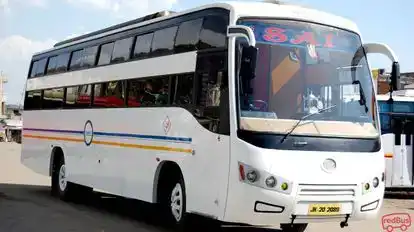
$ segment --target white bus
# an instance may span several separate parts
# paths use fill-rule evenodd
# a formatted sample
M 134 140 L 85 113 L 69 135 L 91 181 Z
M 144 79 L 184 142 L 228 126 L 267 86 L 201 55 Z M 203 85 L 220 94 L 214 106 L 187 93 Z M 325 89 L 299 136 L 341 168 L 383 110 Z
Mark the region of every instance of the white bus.
M 414 190 L 414 151 L 413 147 L 414 123 L 414 89 L 408 89 L 392 92 L 392 98 L 390 98 L 390 94 L 382 94 L 377 96 L 377 99 L 379 107 L 381 123 L 381 133 L 383 144 L 384 155 L 386 160 L 386 172 L 385 185 L 386 189 L 391 191 L 396 190 Z
M 349 221 L 375 217 L 382 203 L 384 191 L 384 162 L 374 88 L 366 53 L 383 53 L 393 61 L 393 81 L 398 80 L 398 61 L 386 44 L 363 44 L 356 24 L 344 18 L 305 7 L 276 3 L 250 2 L 209 4 L 182 12 L 151 15 L 56 44 L 52 49 L 35 54 L 32 59 L 26 86 L 23 139 L 21 162 L 36 172 L 51 176 L 52 191 L 63 199 L 94 189 L 163 206 L 175 225 L 182 225 L 189 214 L 197 214 L 226 223 L 281 228 L 286 231 L 304 231 L 308 223 L 332 221 L 346 227 Z M 355 102 L 348 96 L 359 96 Z

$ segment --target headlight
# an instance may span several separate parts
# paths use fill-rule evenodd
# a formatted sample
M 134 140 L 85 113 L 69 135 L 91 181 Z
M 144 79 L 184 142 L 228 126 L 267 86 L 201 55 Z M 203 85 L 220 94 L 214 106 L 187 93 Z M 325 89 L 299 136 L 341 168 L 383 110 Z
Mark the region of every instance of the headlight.
M 288 180 L 278 176 L 274 175 L 263 170 L 259 170 L 243 163 L 239 162 L 239 180 L 242 182 L 258 187 L 279 192 L 287 194 L 290 194 L 292 190 L 291 191 L 292 182 L 288 181 Z
M 379 180 L 376 176 L 373 180 L 373 186 L 374 188 L 378 187 L 379 184 Z
M 378 177 L 375 177 L 369 181 L 363 182 L 362 185 L 362 194 L 366 194 L 372 191 L 378 187 L 380 183 L 380 181 Z

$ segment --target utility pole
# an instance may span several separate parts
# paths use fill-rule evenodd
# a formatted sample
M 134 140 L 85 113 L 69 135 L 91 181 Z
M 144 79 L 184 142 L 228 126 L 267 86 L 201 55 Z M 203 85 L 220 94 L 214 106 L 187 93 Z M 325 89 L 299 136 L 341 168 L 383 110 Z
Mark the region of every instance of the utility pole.
M 4 75 L 2 71 L 0 73 L 0 116 L 6 115 L 5 114 L 5 107 L 6 103 L 5 102 L 4 87 L 7 82 L 8 82 L 7 78 L 8 77 Z

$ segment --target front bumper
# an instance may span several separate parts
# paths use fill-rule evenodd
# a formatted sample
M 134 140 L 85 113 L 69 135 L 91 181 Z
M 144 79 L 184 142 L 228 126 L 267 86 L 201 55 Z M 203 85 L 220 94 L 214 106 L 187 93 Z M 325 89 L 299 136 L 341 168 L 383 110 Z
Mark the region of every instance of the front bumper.
M 225 222 L 247 224 L 255 226 L 276 226 L 287 223 L 340 222 L 345 221 L 348 214 L 350 221 L 356 221 L 375 218 L 382 204 L 382 200 L 384 192 L 383 183 L 368 193 L 362 194 L 362 186 L 357 184 L 352 185 L 339 185 L 335 184 L 325 185 L 311 185 L 313 184 L 294 185 L 291 194 L 284 194 L 239 182 L 234 184 L 230 188 L 224 219 Z M 324 215 L 309 215 L 308 211 L 311 204 L 338 204 L 341 206 L 339 214 L 334 216 Z M 364 210 L 360 209 L 364 206 Z

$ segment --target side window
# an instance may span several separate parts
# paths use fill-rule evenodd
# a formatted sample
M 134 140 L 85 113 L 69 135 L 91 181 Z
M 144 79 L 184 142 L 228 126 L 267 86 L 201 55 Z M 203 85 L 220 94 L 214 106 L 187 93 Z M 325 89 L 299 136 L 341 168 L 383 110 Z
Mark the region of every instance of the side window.
M 143 58 L 148 57 L 149 54 L 151 50 L 151 46 L 153 38 L 154 33 L 150 33 L 148 34 L 137 36 L 136 43 L 135 41 L 135 46 L 133 56 L 134 59 L 139 58 Z
M 124 81 L 112 81 L 114 82 L 110 82 L 95 84 L 94 91 L 94 95 L 93 106 L 96 107 L 114 108 L 119 107 L 124 107 L 125 105 L 125 92 Z
M 52 74 L 56 72 L 56 68 L 58 59 L 58 56 L 52 56 L 54 57 L 50 57 L 49 60 L 47 70 L 47 74 Z
M 101 46 L 100 54 L 99 56 L 98 65 L 104 65 L 109 64 L 111 59 L 112 53 L 114 47 L 114 43 L 112 42 L 113 43 L 108 43 Z
M 198 19 L 193 20 L 185 22 L 184 22 L 179 26 L 177 34 L 175 41 L 175 46 L 174 50 L 176 53 L 183 52 L 192 51 L 197 49 L 197 45 L 199 41 L 200 37 L 200 33 L 203 22 L 203 21 L 202 17 Z
M 97 54 L 98 48 L 98 46 L 92 46 L 94 47 L 85 48 L 85 49 L 83 53 L 83 57 L 81 65 L 83 67 L 91 67 L 95 66 Z
M 36 90 L 34 91 L 30 91 L 26 92 L 26 95 L 24 103 L 24 110 L 37 110 L 41 109 L 42 98 L 41 97 L 41 92 L 40 90 Z
M 69 62 L 70 54 L 68 51 L 67 53 L 61 54 L 58 56 L 56 68 L 56 72 L 63 72 L 67 71 L 68 64 Z
M 229 98 L 228 87 L 228 76 L 226 70 L 226 53 L 215 53 L 217 54 L 203 55 L 199 56 L 197 60 L 196 75 L 196 104 L 197 110 L 194 115 L 198 119 L 200 124 L 212 132 L 226 135 L 230 134 Z
M 127 103 L 128 107 L 138 107 L 142 106 L 141 101 L 145 93 L 145 81 L 141 79 L 129 79 L 131 80 L 127 80 L 128 92 L 128 99 Z
M 127 61 L 130 57 L 133 40 L 133 37 L 129 37 L 131 38 L 128 38 L 116 41 L 114 47 L 111 60 L 112 63 L 119 62 Z
M 36 71 L 35 75 L 36 77 L 41 76 L 45 74 L 46 68 L 47 58 L 42 58 L 44 59 L 39 60 L 37 65 L 36 67 Z
M 151 56 L 158 56 L 171 54 L 173 53 L 175 36 L 178 27 L 171 27 L 169 28 L 163 29 L 155 32 L 152 44 L 152 47 Z
M 90 85 L 81 85 L 83 86 L 68 87 L 66 93 L 66 98 L 65 107 L 68 108 L 89 108 L 91 103 L 91 92 L 92 86 Z
M 32 63 L 32 66 L 30 72 L 30 78 L 34 78 L 36 75 L 38 63 L 38 61 L 36 61 Z
M 175 105 L 191 105 L 193 102 L 193 94 L 194 78 L 194 74 L 184 74 L 186 75 L 182 75 L 174 77 L 172 83 L 171 90 L 172 88 L 172 103 Z
M 168 104 L 169 100 L 168 101 L 169 95 L 168 93 L 169 89 L 169 77 L 158 77 L 152 79 L 142 80 L 138 79 L 132 80 L 128 80 L 128 86 L 129 91 L 128 100 L 128 106 L 132 107 L 147 106 L 163 106 Z
M 44 109 L 58 109 L 63 107 L 64 92 L 64 88 L 57 88 L 53 89 L 50 89 L 44 90 L 43 96 L 42 107 Z
M 70 70 L 74 70 L 79 68 L 81 67 L 81 63 L 84 50 L 77 50 L 79 51 L 74 51 L 72 54 L 72 56 L 70 64 Z
M 228 22 L 227 23 L 228 20 L 222 16 L 207 16 L 204 20 L 203 27 L 201 31 L 199 49 L 217 48 L 226 46 L 226 34 Z

